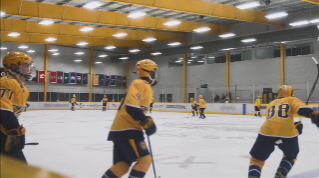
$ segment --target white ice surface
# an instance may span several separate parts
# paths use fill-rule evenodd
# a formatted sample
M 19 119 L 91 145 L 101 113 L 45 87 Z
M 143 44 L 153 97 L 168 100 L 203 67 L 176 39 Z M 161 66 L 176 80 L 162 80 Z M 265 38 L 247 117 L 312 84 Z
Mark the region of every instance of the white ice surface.
M 188 113 L 162 112 L 151 113 L 157 125 L 157 134 L 150 136 L 151 140 L 157 174 L 162 178 L 243 178 L 247 177 L 249 161 L 249 152 L 255 140 L 259 129 L 265 118 L 256 118 L 252 116 L 230 115 L 215 115 L 207 114 L 207 119 L 200 119 L 196 117 L 187 118 Z M 116 111 L 82 110 L 70 111 L 62 110 L 50 111 L 26 111 L 20 117 L 20 122 L 26 127 L 26 142 L 39 142 L 38 146 L 26 146 L 24 152 L 29 164 L 36 165 L 75 178 L 99 178 L 112 164 L 112 151 L 113 143 L 106 140 L 111 125 Z M 319 178 L 319 130 L 307 119 L 303 119 L 304 127 L 304 133 L 299 138 L 300 151 L 297 162 L 290 173 L 290 178 Z M 277 148 L 267 161 L 262 172 L 262 178 L 273 178 L 282 156 L 282 152 Z M 154 178 L 152 166 L 145 177 Z

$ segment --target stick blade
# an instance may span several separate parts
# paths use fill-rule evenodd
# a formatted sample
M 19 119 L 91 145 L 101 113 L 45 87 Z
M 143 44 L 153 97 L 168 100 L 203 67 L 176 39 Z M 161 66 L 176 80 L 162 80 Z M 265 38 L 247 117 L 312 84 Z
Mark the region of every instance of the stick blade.
M 317 65 L 319 64 L 319 63 L 313 56 L 312 58 Z

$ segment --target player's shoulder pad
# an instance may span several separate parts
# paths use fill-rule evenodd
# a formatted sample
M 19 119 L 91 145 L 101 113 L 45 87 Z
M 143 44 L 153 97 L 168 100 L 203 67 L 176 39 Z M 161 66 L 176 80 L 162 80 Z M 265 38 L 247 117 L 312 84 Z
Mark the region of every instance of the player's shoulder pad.
M 6 76 L 5 77 L 1 77 L 0 82 L 1 89 L 2 88 L 7 88 L 14 89 L 21 88 L 21 87 L 17 80 L 13 78 Z

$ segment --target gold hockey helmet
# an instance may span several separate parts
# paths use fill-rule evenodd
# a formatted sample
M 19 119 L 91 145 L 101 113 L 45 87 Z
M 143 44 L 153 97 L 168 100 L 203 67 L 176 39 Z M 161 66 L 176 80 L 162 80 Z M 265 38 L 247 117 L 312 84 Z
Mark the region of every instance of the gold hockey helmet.
M 278 99 L 286 97 L 292 97 L 294 96 L 294 92 L 292 87 L 288 85 L 283 85 L 279 88 L 278 93 Z
M 199 95 L 199 99 L 202 99 L 204 97 L 201 95 Z
M 152 81 L 151 85 L 155 83 L 156 79 L 156 72 L 158 68 L 157 64 L 154 61 L 147 59 L 143 60 L 141 60 L 136 63 L 135 69 L 136 73 L 139 78 L 148 78 Z
M 25 78 L 25 80 L 30 81 L 36 76 L 36 72 L 35 65 L 31 57 L 28 55 L 22 52 L 14 51 L 10 51 L 12 52 L 8 52 L 3 58 L 3 59 L 2 63 L 5 69 L 5 71 L 8 71 L 14 74 L 18 74 L 24 76 Z M 29 68 L 28 72 L 25 73 L 23 70 L 23 66 L 25 66 Z

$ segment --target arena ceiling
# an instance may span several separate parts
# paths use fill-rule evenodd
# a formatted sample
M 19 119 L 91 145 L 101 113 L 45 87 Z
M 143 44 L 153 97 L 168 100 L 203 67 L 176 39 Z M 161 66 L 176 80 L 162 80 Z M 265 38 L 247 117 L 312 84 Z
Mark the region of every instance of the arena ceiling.
M 283 26 L 283 20 L 270 20 L 264 17 L 270 12 L 285 11 L 289 13 L 293 13 L 301 11 L 319 11 L 318 0 L 269 0 L 260 0 L 261 5 L 251 9 L 239 10 L 236 6 L 244 3 L 253 2 L 252 0 L 173 0 L 94 0 L 103 4 L 95 9 L 89 9 L 82 7 L 92 1 L 84 0 L 1 0 L 1 11 L 7 13 L 1 19 L 1 41 L 14 42 L 46 43 L 53 44 L 74 45 L 81 41 L 87 41 L 89 46 L 103 46 L 112 45 L 122 47 L 138 47 L 149 48 L 151 44 L 141 41 L 146 38 L 154 37 L 159 41 L 178 41 L 184 43 L 186 42 L 186 33 L 194 33 L 194 29 L 202 27 L 209 27 L 211 30 L 204 33 L 219 34 L 227 33 L 229 26 L 237 23 L 246 22 Z M 136 11 L 143 12 L 148 15 L 137 19 L 131 19 L 127 17 L 128 14 Z M 174 26 L 165 26 L 164 23 L 173 20 L 180 20 L 181 24 Z M 48 26 L 43 26 L 38 23 L 44 20 L 52 20 L 55 24 Z M 10 32 L 17 32 L 21 33 L 20 37 L 15 39 L 7 36 Z M 89 32 L 82 32 L 78 30 L 87 26 L 95 29 Z M 48 37 L 52 37 L 57 39 L 56 41 L 48 42 L 43 41 Z M 123 37 L 113 37 L 117 33 L 126 33 L 127 35 Z

